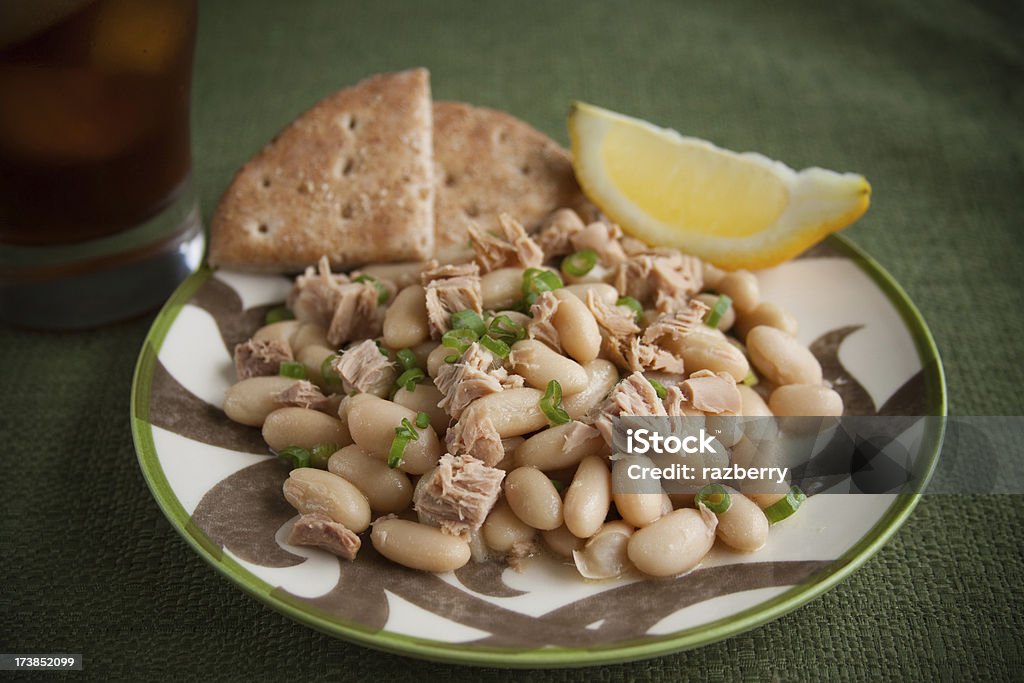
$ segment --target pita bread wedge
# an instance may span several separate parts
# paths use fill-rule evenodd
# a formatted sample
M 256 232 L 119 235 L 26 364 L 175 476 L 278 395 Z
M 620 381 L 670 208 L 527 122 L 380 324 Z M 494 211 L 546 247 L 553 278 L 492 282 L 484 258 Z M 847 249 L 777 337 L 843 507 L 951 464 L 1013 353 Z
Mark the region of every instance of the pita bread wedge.
M 467 249 L 469 224 L 486 231 L 497 227 L 499 213 L 507 213 L 529 229 L 554 210 L 561 207 L 582 208 L 587 204 L 575 180 L 569 154 L 554 141 L 525 123 L 503 112 L 456 102 L 435 102 L 433 106 L 436 258 L 455 262 Z
M 376 76 L 324 98 L 294 121 L 239 170 L 220 201 L 212 219 L 209 261 L 213 265 L 263 272 L 286 272 L 299 270 L 326 253 L 332 267 L 338 268 L 370 262 L 421 260 L 431 256 L 434 249 L 432 155 L 432 118 L 428 71 L 422 68 Z

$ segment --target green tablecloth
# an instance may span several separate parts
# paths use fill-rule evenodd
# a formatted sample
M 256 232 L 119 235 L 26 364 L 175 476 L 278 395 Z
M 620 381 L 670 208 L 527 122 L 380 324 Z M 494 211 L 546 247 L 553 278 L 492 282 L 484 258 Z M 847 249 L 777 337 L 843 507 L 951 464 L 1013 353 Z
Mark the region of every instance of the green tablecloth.
M 321 96 L 370 73 L 416 65 L 431 68 L 435 96 L 504 108 L 563 141 L 566 104 L 575 97 L 656 121 L 738 150 L 755 149 L 797 167 L 812 165 L 863 172 L 875 187 L 873 208 L 847 235 L 877 258 L 904 285 L 935 333 L 946 367 L 952 413 L 1019 414 L 1024 403 L 1022 220 L 1024 213 L 1024 20 L 1021 3 L 838 3 L 516 2 L 290 3 L 263 1 L 203 3 L 194 84 L 194 166 L 206 217 L 235 168 L 287 121 Z M 132 367 L 152 316 L 86 333 L 42 334 L 0 329 L 5 361 L 0 406 L 3 472 L 0 487 L 0 652 L 83 652 L 88 676 L 106 681 L 173 678 L 401 679 L 422 676 L 471 681 L 509 680 L 521 674 L 423 663 L 346 644 L 296 624 L 247 597 L 198 558 L 162 517 L 137 468 L 127 418 Z M 655 660 L 594 670 L 534 672 L 533 680 L 612 680 L 855 679 L 1018 678 L 1022 664 L 1022 498 L 1014 496 L 928 496 L 887 547 L 839 587 L 784 618 L 727 641 Z

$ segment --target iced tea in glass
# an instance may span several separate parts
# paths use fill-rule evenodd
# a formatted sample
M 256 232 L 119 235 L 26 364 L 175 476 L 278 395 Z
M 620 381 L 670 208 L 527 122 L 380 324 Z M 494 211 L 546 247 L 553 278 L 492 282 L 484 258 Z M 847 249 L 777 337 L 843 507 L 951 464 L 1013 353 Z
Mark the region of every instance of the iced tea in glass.
M 200 260 L 204 241 L 191 183 L 189 120 L 190 87 L 197 18 L 196 0 L 33 0 L 29 2 L 0 2 L 0 320 L 41 328 L 75 328 L 99 324 L 145 311 L 163 300 Z

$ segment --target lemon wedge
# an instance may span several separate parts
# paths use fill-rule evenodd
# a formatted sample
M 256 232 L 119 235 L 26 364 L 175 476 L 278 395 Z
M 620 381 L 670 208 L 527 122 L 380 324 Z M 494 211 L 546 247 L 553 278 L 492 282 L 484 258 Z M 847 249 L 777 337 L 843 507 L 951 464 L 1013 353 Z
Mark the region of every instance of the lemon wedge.
M 871 189 L 864 176 L 812 167 L 798 172 L 784 164 L 756 153 L 737 153 L 717 147 L 711 143 L 579 101 L 572 106 L 568 119 L 575 174 L 586 195 L 626 232 L 653 245 L 675 247 L 727 269 L 771 267 L 793 257 L 829 235 L 851 224 L 868 209 Z

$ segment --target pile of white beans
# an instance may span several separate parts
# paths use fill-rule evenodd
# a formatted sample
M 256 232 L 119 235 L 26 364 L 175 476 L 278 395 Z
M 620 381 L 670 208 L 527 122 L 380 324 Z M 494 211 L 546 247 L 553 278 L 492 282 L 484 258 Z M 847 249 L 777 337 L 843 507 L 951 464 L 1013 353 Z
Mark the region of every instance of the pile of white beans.
M 281 407 L 272 396 L 298 380 L 274 375 L 241 380 L 228 390 L 223 408 L 231 420 L 260 428 L 268 446 L 276 451 L 293 445 L 309 449 L 327 443 L 339 446 L 323 469 L 293 469 L 285 488 L 286 497 L 300 513 L 321 512 L 358 534 L 373 526 L 370 540 L 378 552 L 397 563 L 423 571 L 444 572 L 463 566 L 472 558 L 519 557 L 543 550 L 574 564 L 586 579 L 604 579 L 635 571 L 654 577 L 676 576 L 697 567 L 718 540 L 736 550 L 753 552 L 768 542 L 770 524 L 763 510 L 784 498 L 785 492 L 746 495 L 730 488 L 731 506 L 719 515 L 695 504 L 693 494 L 612 493 L 617 465 L 601 435 L 564 445 L 572 423 L 552 427 L 538 403 L 549 380 L 558 380 L 564 393 L 563 408 L 573 420 L 588 420 L 620 379 L 619 369 L 602 354 L 602 332 L 585 302 L 589 292 L 612 307 L 624 293 L 595 276 L 567 279 L 568 285 L 555 291 L 560 303 L 552 322 L 560 338 L 564 354 L 530 338 L 515 343 L 508 370 L 524 377 L 526 385 L 477 398 L 467 409 L 489 418 L 502 438 L 506 456 L 497 466 L 507 472 L 499 499 L 479 530 L 466 538 L 453 536 L 419 519 L 411 507 L 416 481 L 434 468 L 445 451 L 444 434 L 454 422 L 437 404 L 443 397 L 431 380 L 453 350 L 430 339 L 424 287 L 415 283 L 400 288 L 387 307 L 380 344 L 389 353 L 409 348 L 429 377 L 413 389 L 399 388 L 390 399 L 363 393 L 344 398 L 320 375 L 324 359 L 334 353 L 321 326 L 292 320 L 270 324 L 255 331 L 254 339 L 286 341 L 311 380 L 331 398 L 319 408 Z M 796 337 L 796 320 L 780 306 L 761 301 L 757 278 L 747 271 L 727 273 L 704 264 L 704 292 L 696 296 L 711 307 L 722 293 L 733 301 L 714 328 L 705 325 L 678 347 L 665 347 L 684 359 L 687 375 L 704 369 L 735 378 L 745 416 L 842 415 L 842 398 L 823 382 L 820 363 Z M 523 268 L 504 268 L 482 275 L 483 310 L 505 315 L 526 327 L 529 317 L 509 309 L 522 298 Z M 409 442 L 401 465 L 393 470 L 387 463 L 389 449 L 402 419 L 414 421 L 418 413 L 427 413 L 429 425 L 416 428 L 419 438 Z M 418 281 L 419 265 L 364 268 L 362 272 L 397 283 Z M 742 433 L 725 445 L 742 450 Z M 644 325 L 658 314 L 650 309 L 640 318 Z M 753 369 L 760 383 L 754 388 L 747 385 Z

